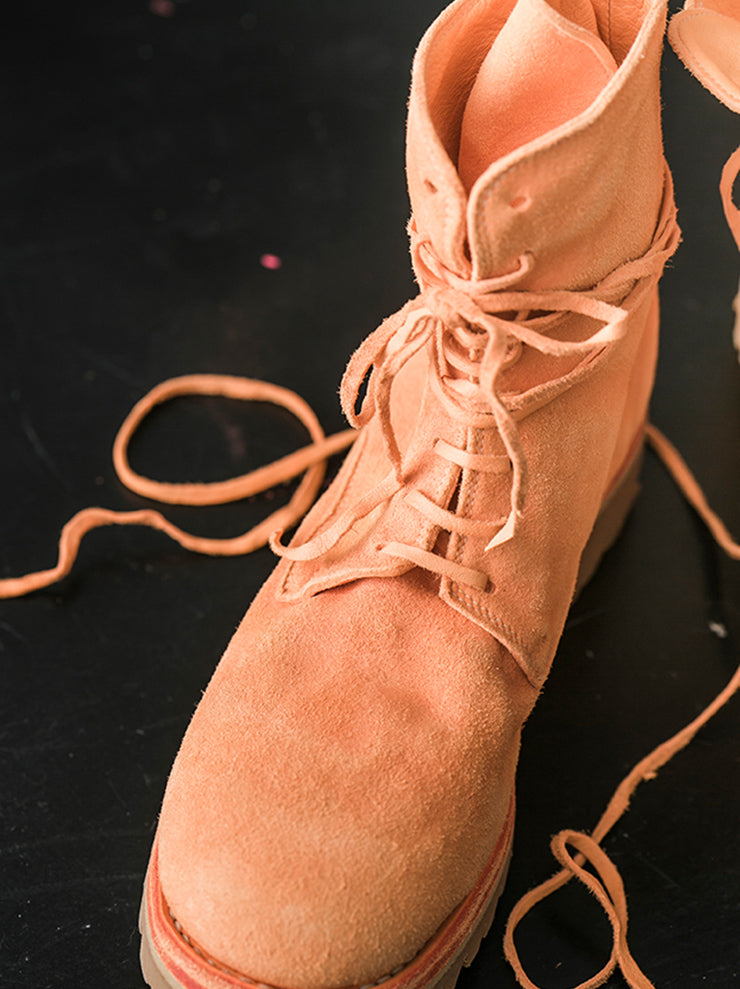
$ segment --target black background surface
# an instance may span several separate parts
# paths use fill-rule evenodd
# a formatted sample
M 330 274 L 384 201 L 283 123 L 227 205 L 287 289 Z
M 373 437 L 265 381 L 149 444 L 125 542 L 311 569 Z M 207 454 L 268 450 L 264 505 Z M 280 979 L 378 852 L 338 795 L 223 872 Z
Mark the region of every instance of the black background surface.
M 0 574 L 12 575 L 52 565 L 60 526 L 79 508 L 93 504 L 124 509 L 146 504 L 120 487 L 109 462 L 113 434 L 134 401 L 162 378 L 197 370 L 244 374 L 293 387 L 313 405 L 328 431 L 342 426 L 335 392 L 346 360 L 359 341 L 413 292 L 404 227 L 408 212 L 403 165 L 404 116 L 412 49 L 442 4 L 430 1 L 183 0 L 165 17 L 132 0 L 80 0 L 72 5 L 22 5 L 2 39 L 0 302 Z M 55 589 L 0 604 L 0 987 L 139 988 L 137 914 L 141 884 L 166 775 L 190 715 L 229 636 L 274 562 L 267 549 L 245 559 L 215 560 L 191 556 L 153 532 L 107 529 L 88 538 L 72 577 Z M 518 896 L 552 871 L 547 837 L 562 827 L 591 828 L 619 779 L 647 750 L 694 716 L 728 679 L 738 660 L 740 567 L 722 558 L 654 459 L 647 458 L 642 496 L 621 538 L 572 610 L 550 680 L 525 732 L 513 866 L 494 927 L 460 989 L 514 985 L 500 950 L 504 920 Z M 664 279 L 662 350 L 652 416 L 680 446 L 720 514 L 740 533 L 740 370 L 731 342 L 731 310 L 740 262 L 723 218 L 716 186 L 721 165 L 740 140 L 740 122 L 705 93 L 668 51 L 665 60 L 665 141 L 674 172 L 685 241 Z M 628 885 L 633 953 L 659 988 L 740 985 L 740 697 L 634 799 L 632 809 L 605 844 Z M 303 433 L 279 410 L 206 400 L 176 402 L 151 420 L 133 449 L 136 467 L 167 479 L 215 479 L 256 466 L 302 443 Z M 537 980 L 560 989 L 591 973 L 608 953 L 609 927 L 587 894 L 573 888 L 541 907 L 522 927 L 519 942 Z M 172 510 L 169 516 L 200 533 L 231 534 L 261 518 L 287 491 L 224 509 Z M 267 251 L 283 258 L 281 270 L 266 271 L 258 260 Z M 710 621 L 726 626 L 726 639 L 711 633 Z

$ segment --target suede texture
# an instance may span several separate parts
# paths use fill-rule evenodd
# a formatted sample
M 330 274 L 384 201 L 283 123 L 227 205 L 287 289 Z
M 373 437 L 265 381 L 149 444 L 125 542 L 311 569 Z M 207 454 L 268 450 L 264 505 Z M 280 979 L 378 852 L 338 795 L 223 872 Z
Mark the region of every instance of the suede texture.
M 428 33 L 417 52 L 409 113 L 407 167 L 412 208 L 418 226 L 430 237 L 441 260 L 460 277 L 487 278 L 514 270 L 522 253 L 533 252 L 537 262 L 521 288 L 580 288 L 592 286 L 627 258 L 641 257 L 651 242 L 663 192 L 662 149 L 658 79 L 666 8 L 663 2 L 649 3 L 644 17 L 633 22 L 634 42 L 612 79 L 584 112 L 491 164 L 474 185 L 469 200 L 456 169 L 463 110 L 478 70 L 498 33 L 494 27 L 501 18 L 501 5 L 494 0 L 472 4 L 459 0 L 442 15 L 434 31 Z M 519 72 L 529 80 L 542 70 L 538 62 L 530 62 L 527 49 L 520 53 Z M 545 74 L 551 77 L 555 67 L 545 66 Z M 526 202 L 524 210 L 513 205 Z
M 462 124 L 459 157 L 459 173 L 467 192 L 491 164 L 540 136 L 571 120 L 590 106 L 617 70 L 616 62 L 596 33 L 596 23 L 590 3 L 580 14 L 583 27 L 560 15 L 544 0 L 518 0 L 515 8 L 483 61 L 466 104 Z M 519 72 L 520 51 L 526 51 L 528 62 L 539 67 L 537 72 Z M 525 115 L 517 112 L 524 100 L 534 111 Z M 497 93 L 494 102 L 489 97 L 491 92 Z
M 507 462 L 507 448 L 476 384 L 439 371 L 429 343 L 397 368 L 389 403 L 403 484 L 330 541 L 328 534 L 359 500 L 392 478 L 387 423 L 371 418 L 333 484 L 295 534 L 296 558 L 281 561 L 240 625 L 192 720 L 168 783 L 158 830 L 158 863 L 164 898 L 183 929 L 212 957 L 258 982 L 294 989 L 321 989 L 374 982 L 414 957 L 473 887 L 496 845 L 512 798 L 520 732 L 550 666 L 573 592 L 578 564 L 601 505 L 641 436 L 654 371 L 657 331 L 656 287 L 662 255 L 648 272 L 594 289 L 615 268 L 643 257 L 657 236 L 675 246 L 672 198 L 662 156 L 657 76 L 665 9 L 663 2 L 625 4 L 618 20 L 610 21 L 611 4 L 570 0 L 545 11 L 544 0 L 520 0 L 503 42 L 528 85 L 520 112 L 552 76 L 554 66 L 541 63 L 553 30 L 573 54 L 573 74 L 585 63 L 594 70 L 569 105 L 543 107 L 537 136 L 509 134 L 499 121 L 492 144 L 483 118 L 501 85 L 494 46 L 515 5 L 509 0 L 458 0 L 431 26 L 416 55 L 409 112 L 408 165 L 413 241 L 425 243 L 445 277 L 490 278 L 511 272 L 523 254 L 534 260 L 516 284 L 535 309 L 535 291 L 593 288 L 592 296 L 622 307 L 621 336 L 584 352 L 553 355 L 523 345 L 497 381 L 529 469 L 529 493 L 514 538 L 491 550 L 485 544 L 512 508 L 512 469 L 489 471 L 485 464 Z M 585 341 L 594 333 L 594 317 L 567 311 L 548 327 L 553 340 Z M 453 568 L 438 574 L 381 550 L 395 539 L 445 559 Z M 418 499 L 461 520 L 449 532 Z M 461 566 L 482 575 L 486 586 L 472 588 L 458 580 Z M 472 162 L 470 197 L 458 172 L 459 153 Z M 389 326 L 402 338 L 415 314 L 412 306 Z M 380 358 L 391 363 L 402 347 L 390 337 Z M 326 538 L 326 552 L 300 555 L 303 546 Z M 458 451 L 458 463 L 435 452 L 440 442 Z M 461 134 L 469 96 L 469 152 Z M 486 165 L 486 156 L 527 139 Z M 431 286 L 415 254 L 422 291 Z M 472 407 L 458 415 L 449 395 Z
M 371 579 L 291 603 L 276 598 L 279 567 L 246 615 L 193 719 L 170 779 L 159 825 L 159 868 L 167 903 L 186 931 L 219 960 L 257 980 L 294 989 L 362 984 L 411 959 L 471 889 L 492 851 L 507 812 L 513 785 L 520 727 L 536 696 L 506 652 L 444 604 L 418 572 L 388 582 Z

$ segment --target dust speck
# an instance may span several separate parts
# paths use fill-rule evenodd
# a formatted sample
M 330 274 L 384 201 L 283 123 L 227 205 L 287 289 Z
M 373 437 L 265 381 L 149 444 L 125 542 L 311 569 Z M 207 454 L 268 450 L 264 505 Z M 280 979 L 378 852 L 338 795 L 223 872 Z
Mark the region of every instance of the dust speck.
M 149 9 L 152 14 L 162 17 L 172 17 L 174 14 L 176 9 L 173 0 L 150 0 Z
M 716 621 L 710 621 L 708 626 L 710 631 L 719 639 L 726 639 L 728 636 L 728 631 L 726 627 L 723 623 Z
M 267 253 L 260 256 L 260 264 L 265 268 L 269 270 L 279 270 L 282 266 L 282 260 L 278 255 Z

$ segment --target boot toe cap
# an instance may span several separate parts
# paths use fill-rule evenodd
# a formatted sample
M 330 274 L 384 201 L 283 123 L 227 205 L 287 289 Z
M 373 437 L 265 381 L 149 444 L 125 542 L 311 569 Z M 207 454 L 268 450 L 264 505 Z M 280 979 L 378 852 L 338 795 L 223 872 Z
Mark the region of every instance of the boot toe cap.
M 199 706 L 174 766 L 163 805 L 158 834 L 159 870 L 163 893 L 173 917 L 204 953 L 253 981 L 293 989 L 323 989 L 376 982 L 414 958 L 473 887 L 490 856 L 509 810 L 522 716 L 510 701 L 523 677 L 486 636 L 486 655 L 458 649 L 460 671 L 445 641 L 436 656 L 433 633 L 415 660 L 410 646 L 382 640 L 400 626 L 391 615 L 377 625 L 363 659 L 357 658 L 357 636 L 343 654 L 335 638 L 328 653 L 319 640 L 292 645 L 295 607 L 272 611 L 269 624 L 259 612 L 245 620 Z M 333 628 L 332 594 L 318 606 L 328 611 L 314 627 Z M 380 661 L 391 649 L 404 658 L 390 669 Z M 393 607 L 409 609 L 400 592 Z M 522 704 L 532 703 L 525 685 Z

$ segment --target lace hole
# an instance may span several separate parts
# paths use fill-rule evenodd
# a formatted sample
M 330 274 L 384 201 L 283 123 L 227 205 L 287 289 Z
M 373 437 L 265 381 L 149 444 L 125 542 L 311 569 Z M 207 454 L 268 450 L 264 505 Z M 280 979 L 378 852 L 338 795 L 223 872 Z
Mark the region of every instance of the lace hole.
M 516 211 L 521 212 L 529 208 L 531 204 L 531 198 L 525 194 L 521 194 L 514 197 L 510 202 L 510 208 Z
M 439 191 L 436 186 L 432 181 L 428 179 L 424 179 L 424 186 L 427 191 L 431 194 L 435 194 Z
M 503 361 L 503 367 L 507 368 L 517 363 L 521 356 L 523 349 L 523 345 L 520 340 L 514 338 L 509 340 L 507 347 L 507 352 Z

